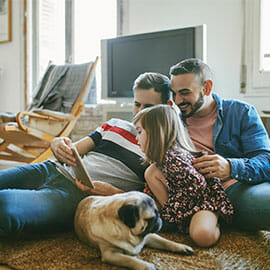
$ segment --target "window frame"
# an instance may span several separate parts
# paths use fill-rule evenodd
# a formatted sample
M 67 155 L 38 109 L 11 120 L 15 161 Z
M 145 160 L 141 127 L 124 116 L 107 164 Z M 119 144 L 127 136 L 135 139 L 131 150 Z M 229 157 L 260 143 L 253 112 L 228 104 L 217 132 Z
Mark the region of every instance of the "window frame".
M 31 15 L 28 18 L 28 24 L 27 26 L 28 30 L 26 35 L 27 41 L 27 49 L 25 53 L 25 60 L 27 63 L 27 80 L 29 83 L 25 88 L 26 101 L 27 105 L 31 102 L 32 95 L 34 90 L 40 79 L 40 76 L 38 68 L 39 66 L 39 31 L 38 27 L 39 21 L 39 0 L 25 0 L 29 4 L 25 8 L 25 13 Z M 65 55 L 64 64 L 74 64 L 74 0 L 64 0 L 65 2 L 65 44 Z M 116 35 L 118 36 L 123 34 L 126 29 L 123 28 L 126 23 L 123 23 L 124 13 L 127 13 L 128 9 L 128 2 L 125 0 L 114 0 L 116 3 L 116 28 Z M 98 103 L 101 101 L 97 99 Z
M 242 92 L 246 94 L 246 96 L 270 96 L 270 71 L 265 71 L 260 69 L 261 53 L 261 34 L 260 30 L 261 16 L 261 0 L 244 0 L 244 22 L 243 33 L 244 37 L 243 40 L 244 44 L 243 48 L 244 52 L 244 56 L 242 68 L 242 81 L 244 81 L 244 87 L 242 87 Z
M 32 71 L 31 82 L 32 80 L 32 90 L 28 88 L 28 91 L 33 91 L 36 85 L 38 84 L 40 75 L 38 70 L 39 64 L 39 56 L 38 58 L 39 52 L 39 27 L 38 29 L 39 21 L 39 11 L 38 13 L 40 3 L 36 0 L 30 0 L 30 4 L 28 8 L 28 12 L 32 15 L 31 18 L 31 25 L 32 29 L 29 29 L 29 34 L 32 35 L 32 39 L 30 40 L 32 52 L 31 53 L 31 57 L 29 57 L 29 61 L 31 61 Z M 66 20 L 65 35 L 65 64 L 73 63 L 73 24 L 74 20 L 73 15 L 73 0 L 65 0 L 65 16 Z

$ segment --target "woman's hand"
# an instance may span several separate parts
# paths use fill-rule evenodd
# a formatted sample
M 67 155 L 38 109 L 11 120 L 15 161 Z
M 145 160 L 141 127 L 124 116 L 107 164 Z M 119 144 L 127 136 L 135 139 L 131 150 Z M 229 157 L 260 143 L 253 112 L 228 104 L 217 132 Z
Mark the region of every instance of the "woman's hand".
M 115 187 L 110 184 L 100 181 L 93 181 L 94 188 L 90 188 L 87 186 L 81 183 L 81 181 L 76 178 L 75 181 L 76 184 L 78 188 L 85 192 L 86 192 L 90 195 L 100 195 L 107 196 L 120 193 L 123 193 L 124 191 Z

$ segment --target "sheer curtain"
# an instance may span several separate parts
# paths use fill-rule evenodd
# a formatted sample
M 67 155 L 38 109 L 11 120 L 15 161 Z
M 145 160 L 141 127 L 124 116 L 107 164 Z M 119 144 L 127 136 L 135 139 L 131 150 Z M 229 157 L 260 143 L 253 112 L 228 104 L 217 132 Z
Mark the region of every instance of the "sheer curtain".
M 75 63 L 87 62 L 95 59 L 96 56 L 100 56 L 100 40 L 104 38 L 111 38 L 116 36 L 117 30 L 117 0 L 32 0 L 28 10 L 32 14 L 29 27 L 32 28 L 28 32 L 28 38 L 31 44 L 28 51 L 29 57 L 29 81 L 33 82 L 29 90 L 31 98 L 32 89 L 43 75 L 50 60 L 56 64 L 63 64 L 68 62 Z M 94 102 L 100 98 L 100 61 L 96 73 L 97 92 L 90 102 Z M 67 57 L 67 51 L 71 54 Z

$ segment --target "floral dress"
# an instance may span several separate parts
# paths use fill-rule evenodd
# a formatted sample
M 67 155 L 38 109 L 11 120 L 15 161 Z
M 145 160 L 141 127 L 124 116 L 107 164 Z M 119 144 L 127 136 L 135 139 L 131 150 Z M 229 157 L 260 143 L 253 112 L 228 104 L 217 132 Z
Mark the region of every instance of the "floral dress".
M 192 161 L 194 158 L 190 153 L 184 150 L 176 151 L 171 149 L 166 152 L 163 162 L 160 167 L 161 170 L 166 179 L 168 190 L 168 200 L 162 208 L 161 206 L 161 212 L 162 218 L 170 223 L 177 224 L 179 230 L 183 232 L 188 232 L 188 228 L 192 217 L 195 213 L 201 210 L 209 210 L 217 213 L 219 217 L 223 218 L 226 222 L 230 222 L 232 216 L 234 212 L 233 207 L 224 190 L 221 185 L 220 180 L 217 178 L 205 179 L 192 165 Z M 153 195 L 147 184 L 144 191 L 151 196 Z

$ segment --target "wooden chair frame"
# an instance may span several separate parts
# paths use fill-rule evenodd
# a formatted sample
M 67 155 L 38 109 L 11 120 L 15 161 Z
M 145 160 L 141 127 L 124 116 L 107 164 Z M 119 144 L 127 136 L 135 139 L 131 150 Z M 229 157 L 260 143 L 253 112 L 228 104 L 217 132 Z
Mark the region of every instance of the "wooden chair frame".
M 49 158 L 52 154 L 50 147 L 50 142 L 57 136 L 69 136 L 82 112 L 84 107 L 84 103 L 89 91 L 92 82 L 94 78 L 95 71 L 98 60 L 98 56 L 95 61 L 90 63 L 81 89 L 69 113 L 64 113 L 41 109 L 32 111 L 19 112 L 16 116 L 16 122 L 2 123 L 0 126 L 0 138 L 3 140 L 0 143 L 0 160 L 8 160 L 27 163 L 32 163 L 41 162 Z M 27 125 L 23 123 L 22 119 L 25 119 L 25 116 L 28 120 Z M 39 124 L 44 126 L 43 128 L 39 128 Z M 54 133 L 49 131 L 54 130 Z

